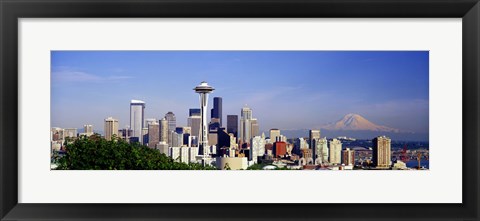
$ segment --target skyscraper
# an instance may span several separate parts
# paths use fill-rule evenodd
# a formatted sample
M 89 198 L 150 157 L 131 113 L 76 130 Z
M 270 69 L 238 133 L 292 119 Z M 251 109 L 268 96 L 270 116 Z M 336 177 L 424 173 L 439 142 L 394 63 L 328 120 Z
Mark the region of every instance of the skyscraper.
M 175 131 L 176 127 L 176 117 L 174 113 L 172 112 L 168 112 L 165 116 L 166 120 L 167 119 L 169 127 L 168 127 L 169 129 L 167 130 L 171 131 Z
M 93 135 L 94 131 L 93 133 L 93 125 L 84 125 L 84 133 L 88 136 L 89 136 Z
M 189 111 L 189 116 L 201 116 L 201 110 L 198 108 L 190 108 Z
M 309 149 L 308 141 L 304 138 L 302 137 L 295 139 L 295 143 L 298 148 L 301 149 Z
M 148 125 L 148 147 L 153 148 L 157 147 L 156 146 L 160 141 L 159 137 L 160 133 L 159 132 L 160 124 L 157 122 L 153 122 Z
M 211 117 L 212 119 L 215 118 L 219 119 L 219 122 L 220 126 L 218 127 L 222 127 L 222 98 L 220 97 L 214 97 L 213 102 L 213 107 L 211 111 Z
M 215 133 L 213 132 L 219 131 L 217 130 L 221 127 L 220 124 L 220 119 L 216 118 L 212 118 L 210 123 L 209 124 L 209 131 Z
M 164 143 L 168 144 L 168 135 L 169 135 L 168 131 L 169 127 L 168 122 L 164 116 L 159 122 L 159 141 L 162 142 L 166 142 Z
M 341 158 L 342 144 L 340 140 L 334 139 L 333 140 L 329 142 L 330 149 L 329 158 L 330 156 L 329 162 L 332 164 L 341 164 Z
M 227 115 L 227 133 L 231 133 L 236 137 L 238 138 L 238 115 Z
M 194 115 L 187 118 L 187 124 L 190 128 L 191 126 L 191 135 L 196 137 L 200 137 L 201 121 L 201 116 L 199 115 Z
M 287 144 L 284 142 L 278 141 L 280 142 L 275 142 L 273 145 L 273 156 L 276 157 L 282 157 L 286 155 L 287 153 L 286 149 Z
M 257 163 L 258 161 L 258 157 L 263 157 L 265 153 L 265 138 L 261 136 L 257 136 L 253 137 L 251 142 L 252 156 L 254 163 Z
M 168 141 L 169 147 L 172 147 L 172 142 L 174 134 L 172 133 L 175 131 L 176 125 L 176 118 L 174 113 L 172 112 L 168 112 L 165 116 L 165 117 L 168 122 Z
M 201 136 L 199 138 L 199 147 L 202 148 L 204 158 L 206 158 L 208 154 L 208 131 L 207 118 L 206 114 L 208 101 L 208 94 L 212 92 L 214 89 L 213 87 L 209 86 L 207 82 L 204 81 L 194 88 L 195 92 L 199 94 L 201 111 L 201 128 L 200 132 Z
M 52 128 L 51 129 L 51 141 L 63 141 L 64 139 L 64 129 L 56 127 Z
M 145 145 L 147 145 L 149 141 L 148 140 L 149 136 L 148 135 L 148 127 L 144 127 L 143 129 L 142 127 L 142 138 L 141 136 L 140 142 Z
M 72 138 L 76 138 L 78 135 L 77 128 L 65 128 L 64 131 L 64 136 L 65 138 L 69 137 Z
M 149 127 L 147 126 L 153 123 L 158 123 L 157 119 L 155 118 L 147 118 L 149 119 L 145 119 L 145 124 L 144 122 L 145 127 Z
M 281 133 L 279 129 L 273 128 L 275 129 L 270 129 L 270 143 L 273 143 L 277 141 L 277 140 L 280 141 L 281 141 L 280 139 Z
M 382 168 L 386 169 L 390 167 L 391 163 L 391 139 L 385 136 L 381 136 L 377 137 L 372 140 L 373 146 L 372 156 L 372 160 L 376 168 Z
M 248 107 L 246 106 L 241 109 L 240 129 L 239 141 L 243 142 L 244 143 L 249 143 L 252 136 L 251 124 L 252 114 L 252 110 Z
M 326 144 L 328 143 L 326 137 L 319 139 L 317 144 L 316 147 L 316 153 L 318 158 L 320 158 L 322 163 L 327 163 L 329 159 L 328 145 Z
M 256 118 L 252 118 L 251 121 L 251 138 L 257 136 L 261 135 L 259 133 L 259 126 L 258 122 Z
M 320 130 L 310 130 L 309 133 L 309 141 L 310 147 L 312 147 L 316 146 L 316 140 L 317 142 L 320 138 Z
M 107 117 L 109 118 L 105 119 L 104 127 L 105 139 L 110 141 L 112 139 L 113 135 L 116 135 L 118 138 L 118 126 L 119 128 L 118 120 L 111 117 Z
M 143 141 L 142 136 L 142 130 L 144 127 L 144 116 L 145 102 L 140 100 L 131 100 L 130 107 L 130 128 L 132 131 L 132 137 L 137 137 L 139 141 Z
M 220 148 L 227 148 L 231 146 L 231 140 L 230 136 L 225 130 L 225 128 L 220 128 L 217 132 L 217 140 L 218 138 L 217 147 Z
M 351 165 L 351 166 L 355 165 L 355 151 L 350 149 L 351 148 L 346 148 L 346 150 L 343 150 L 342 153 L 342 164 L 346 165 L 347 166 Z
M 320 130 L 310 130 L 309 133 L 309 145 L 312 150 L 312 157 L 315 162 L 316 159 L 318 154 L 317 151 L 317 144 L 320 138 Z

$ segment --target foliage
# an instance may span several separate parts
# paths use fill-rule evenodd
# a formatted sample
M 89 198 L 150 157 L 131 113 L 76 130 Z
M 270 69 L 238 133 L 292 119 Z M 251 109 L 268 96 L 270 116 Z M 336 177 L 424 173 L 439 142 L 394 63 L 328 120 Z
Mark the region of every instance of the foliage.
M 271 164 L 266 164 L 260 163 L 262 164 L 255 164 L 248 167 L 247 170 L 263 170 L 263 167 L 270 165 Z M 274 165 L 275 167 L 274 171 L 275 170 L 295 170 L 297 169 L 293 169 L 286 167 L 279 167 Z
M 128 143 L 120 139 L 114 138 L 110 141 L 105 140 L 98 135 L 88 137 L 82 137 L 72 142 L 67 143 L 65 147 L 66 152 L 64 156 L 57 160 L 58 165 L 57 169 L 62 170 L 196 170 L 217 169 L 212 166 L 203 166 L 197 163 L 193 163 L 189 164 L 177 162 L 164 154 L 160 153 L 158 150 L 149 148 L 138 143 Z
M 245 170 L 262 170 L 265 165 L 266 167 L 266 164 L 254 164 L 250 166 Z

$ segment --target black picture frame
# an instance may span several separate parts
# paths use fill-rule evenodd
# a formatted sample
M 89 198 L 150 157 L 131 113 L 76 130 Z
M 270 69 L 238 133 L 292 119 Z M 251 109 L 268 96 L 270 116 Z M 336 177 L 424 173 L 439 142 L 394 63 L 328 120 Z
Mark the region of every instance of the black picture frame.
M 0 90 L 0 152 L 1 156 L 0 169 L 0 210 L 1 220 L 192 220 L 359 220 L 479 220 L 479 112 L 480 6 L 477 0 L 220 0 L 120 0 L 116 1 L 102 0 L 98 1 L 90 0 L 0 0 L 1 29 Z M 53 18 L 64 18 L 84 17 L 88 18 L 179 17 L 208 17 L 219 18 L 236 17 L 285 18 L 300 17 L 352 17 L 389 18 L 396 17 L 417 18 L 438 18 L 451 17 L 462 18 L 463 94 L 462 177 L 463 203 L 459 204 L 18 204 L 18 133 L 18 18 Z

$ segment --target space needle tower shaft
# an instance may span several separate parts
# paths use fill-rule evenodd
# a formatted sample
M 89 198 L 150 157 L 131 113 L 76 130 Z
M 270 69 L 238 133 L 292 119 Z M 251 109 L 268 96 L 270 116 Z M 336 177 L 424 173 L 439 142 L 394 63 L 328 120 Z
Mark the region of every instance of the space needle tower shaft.
M 207 114 L 208 94 L 212 92 L 214 89 L 213 87 L 209 86 L 207 82 L 204 81 L 194 88 L 195 92 L 199 94 L 200 101 L 201 117 L 201 127 L 199 139 L 199 147 L 204 150 L 203 151 L 203 157 L 206 159 L 209 153 L 208 148 L 208 135 Z

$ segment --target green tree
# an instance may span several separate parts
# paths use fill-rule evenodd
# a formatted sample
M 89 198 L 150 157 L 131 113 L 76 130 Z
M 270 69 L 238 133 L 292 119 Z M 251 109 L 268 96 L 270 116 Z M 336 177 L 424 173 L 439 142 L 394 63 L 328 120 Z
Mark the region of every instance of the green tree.
M 72 142 L 67 143 L 65 147 L 66 153 L 64 156 L 57 160 L 58 165 L 57 169 L 62 170 L 211 170 L 216 168 L 208 165 L 204 166 L 200 164 L 194 163 L 189 164 L 177 162 L 157 150 L 149 148 L 138 143 L 128 143 L 115 137 L 110 142 L 96 134 L 89 137 L 81 137 Z

